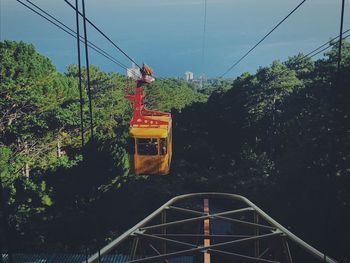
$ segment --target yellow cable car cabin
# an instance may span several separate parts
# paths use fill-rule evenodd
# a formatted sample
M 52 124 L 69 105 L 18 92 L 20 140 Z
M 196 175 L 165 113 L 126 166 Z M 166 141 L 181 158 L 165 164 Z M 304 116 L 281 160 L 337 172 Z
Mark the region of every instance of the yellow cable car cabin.
M 143 104 L 143 91 L 142 84 L 152 82 L 152 72 L 145 64 L 141 71 L 142 75 L 142 79 L 137 81 L 137 85 L 134 94 L 127 94 L 126 98 L 134 102 L 134 109 L 133 116 L 130 122 L 129 140 L 129 150 L 130 172 L 134 174 L 155 174 L 164 175 L 169 173 L 172 155 L 172 121 L 170 113 L 146 109 Z
M 152 117 L 152 119 L 161 119 L 168 122 L 168 125 L 161 125 L 157 127 L 148 126 L 130 127 L 130 162 L 131 170 L 136 174 L 167 174 L 169 173 L 172 154 L 172 143 L 171 122 L 171 118 L 166 116 L 162 117 Z

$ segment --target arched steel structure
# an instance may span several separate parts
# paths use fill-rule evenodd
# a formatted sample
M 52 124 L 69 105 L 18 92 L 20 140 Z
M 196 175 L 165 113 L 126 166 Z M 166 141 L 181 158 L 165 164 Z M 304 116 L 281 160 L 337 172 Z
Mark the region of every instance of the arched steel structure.
M 113 252 L 120 254 L 128 254 L 128 263 L 151 262 L 183 262 L 173 260 L 183 257 L 192 257 L 192 262 L 208 262 L 208 253 L 212 258 L 212 262 L 258 262 L 273 263 L 282 262 L 293 263 L 292 247 L 305 253 L 305 257 L 310 257 L 311 261 L 333 263 L 337 262 L 305 242 L 273 219 L 253 203 L 243 196 L 225 193 L 195 193 L 174 197 L 140 222 L 110 243 L 88 259 L 88 263 L 103 262 L 103 256 Z M 210 206 L 208 210 L 207 204 L 223 204 L 224 211 L 218 211 L 217 207 Z M 216 224 L 217 229 L 226 233 L 214 233 L 214 229 L 208 230 L 209 219 L 213 228 Z M 202 201 L 198 203 L 199 200 L 206 200 L 203 205 Z M 198 223 L 198 228 L 194 227 Z

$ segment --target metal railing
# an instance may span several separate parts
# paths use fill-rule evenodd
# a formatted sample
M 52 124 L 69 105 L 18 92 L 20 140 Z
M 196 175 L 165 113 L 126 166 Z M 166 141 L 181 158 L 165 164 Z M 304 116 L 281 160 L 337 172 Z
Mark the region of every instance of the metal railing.
M 243 196 L 225 193 L 196 193 L 178 196 L 170 200 L 140 222 L 104 247 L 97 253 L 93 254 L 88 260 L 89 263 L 100 262 L 100 259 L 112 252 L 130 248 L 128 263 L 148 262 L 168 262 L 181 256 L 193 256 L 197 258 L 201 255 L 208 254 L 218 258 L 223 257 L 245 262 L 267 262 L 272 263 L 283 262 L 292 263 L 293 259 L 290 247 L 292 243 L 311 256 L 319 262 L 336 263 L 337 261 L 325 255 L 292 233 L 273 219 L 253 203 Z M 202 224 L 206 220 L 213 222 L 224 222 L 229 225 L 233 233 L 227 234 L 214 234 L 213 231 L 205 234 L 201 232 L 194 233 L 188 229 L 195 229 L 188 226 L 192 224 Z M 232 209 L 219 212 L 207 213 L 198 210 L 199 206 L 194 200 L 204 199 L 217 200 L 232 202 Z M 210 240 L 209 245 L 204 245 L 204 242 L 198 242 L 205 239 Z M 175 220 L 168 220 L 171 213 L 175 216 Z M 148 247 L 148 251 L 140 249 L 141 245 Z M 172 229 L 176 229 L 175 234 L 168 231 Z M 189 240 L 198 240 L 197 243 L 187 241 Z M 125 245 L 127 239 L 130 245 Z M 159 244 L 158 249 L 155 244 Z M 184 216 L 188 217 L 178 219 Z

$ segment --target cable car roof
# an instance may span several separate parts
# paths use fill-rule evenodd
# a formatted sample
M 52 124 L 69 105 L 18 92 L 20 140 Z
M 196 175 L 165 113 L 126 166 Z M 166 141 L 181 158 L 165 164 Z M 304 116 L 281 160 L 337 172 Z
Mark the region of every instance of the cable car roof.
M 154 127 L 150 127 L 149 126 L 145 127 L 131 127 L 130 130 L 130 135 L 134 137 L 143 137 L 147 138 L 156 137 L 164 138 L 168 137 L 169 130 L 167 126 Z

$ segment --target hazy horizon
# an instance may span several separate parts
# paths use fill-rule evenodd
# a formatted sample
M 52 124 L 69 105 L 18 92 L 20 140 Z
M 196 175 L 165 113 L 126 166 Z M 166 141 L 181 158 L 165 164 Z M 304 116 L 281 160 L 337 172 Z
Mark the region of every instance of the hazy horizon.
M 204 66 L 202 60 L 202 47 L 204 8 L 204 0 L 151 0 L 147 1 L 135 0 L 123 1 L 102 0 L 98 1 L 86 1 L 87 16 L 93 21 L 114 41 L 139 63 L 145 62 L 153 68 L 157 76 L 164 77 L 170 76 L 182 77 L 186 71 L 192 71 L 197 76 L 203 72 L 208 78 L 219 76 L 224 72 L 301 1 L 275 0 L 232 1 L 228 0 L 208 0 L 205 60 Z M 267 66 L 277 59 L 283 60 L 300 52 L 306 53 L 339 34 L 339 25 L 341 1 L 327 0 L 309 0 L 279 28 L 231 72 L 225 77 L 234 77 L 246 71 L 254 71 L 260 66 Z M 76 40 L 38 16 L 14 0 L 1 0 L 1 39 L 21 40 L 35 45 L 38 51 L 51 59 L 59 71 L 64 71 L 67 65 L 76 63 Z M 75 12 L 63 1 L 55 1 L 33 0 L 33 2 L 49 12 L 75 30 Z M 127 65 L 131 65 L 128 60 L 89 26 L 88 31 L 89 39 Z M 125 74 L 125 71 L 91 50 L 90 62 L 107 71 L 115 71 Z M 344 30 L 350 28 L 350 17 L 345 15 Z M 350 1 L 347 0 L 345 14 L 348 13 Z

